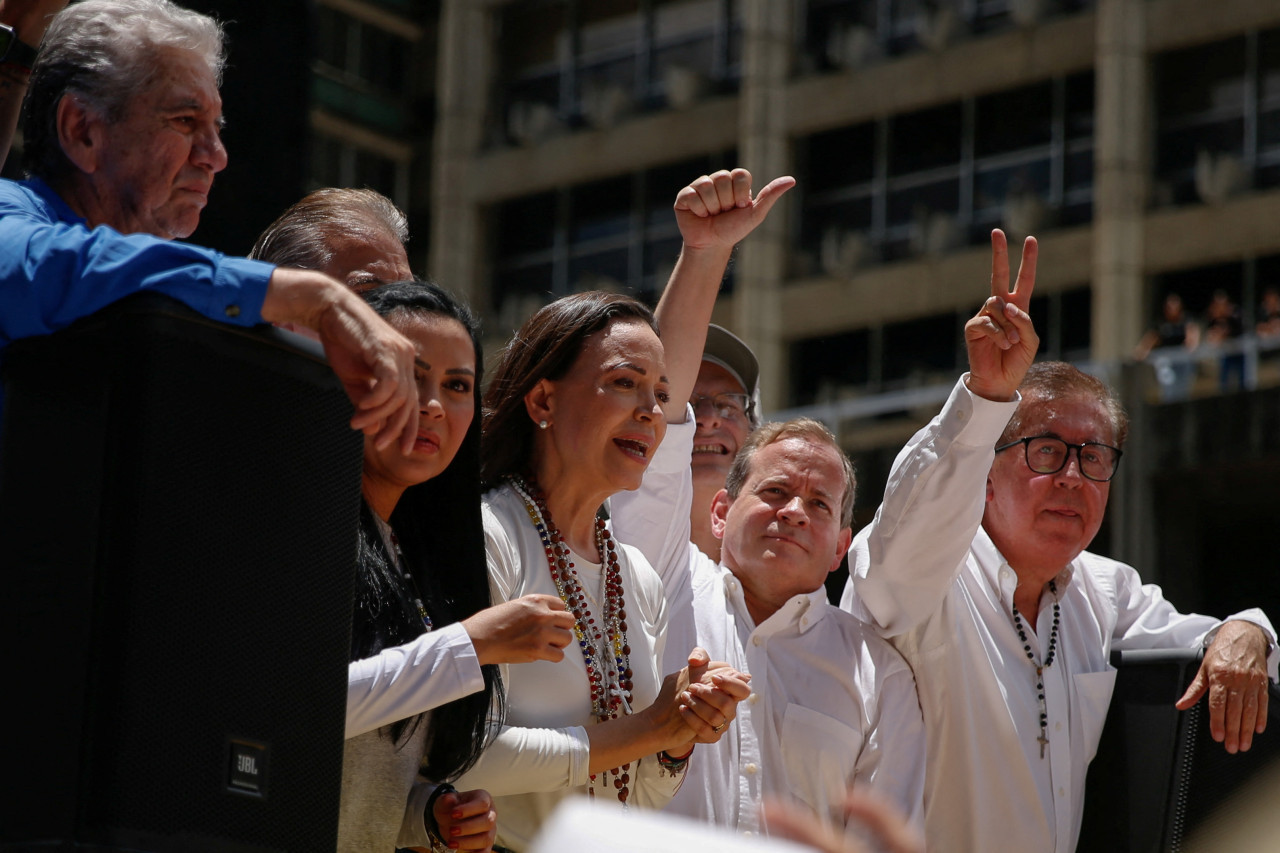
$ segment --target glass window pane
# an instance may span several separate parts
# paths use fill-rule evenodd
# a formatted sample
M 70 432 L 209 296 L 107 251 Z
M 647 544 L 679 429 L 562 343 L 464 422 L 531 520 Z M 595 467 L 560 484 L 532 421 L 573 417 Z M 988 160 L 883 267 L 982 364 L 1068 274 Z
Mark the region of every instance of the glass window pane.
M 632 180 L 630 176 L 595 182 L 574 187 L 571 191 L 571 242 L 576 242 L 626 234 L 630 225 Z
M 898 225 L 911 223 L 925 213 L 956 213 L 959 205 L 959 179 L 951 179 L 890 192 L 888 199 L 888 224 Z
M 1066 136 L 1069 140 L 1092 136 L 1094 130 L 1095 74 L 1091 71 L 1068 76 L 1065 83 L 1066 95 Z
M 625 248 L 595 253 L 571 259 L 569 267 L 569 285 L 573 291 L 598 290 L 622 291 L 629 286 L 629 251 Z
M 551 192 L 509 201 L 498 206 L 496 213 L 496 250 L 499 260 L 523 253 L 547 250 L 552 248 L 557 217 L 556 204 L 556 194 Z
M 1040 196 L 1047 203 L 1050 190 L 1050 160 L 1046 158 L 1026 164 L 993 168 L 985 167 L 975 171 L 974 184 L 974 212 L 1001 208 L 1009 196 L 1030 193 Z
M 1092 291 L 1088 286 L 1065 291 L 1061 296 L 1061 316 L 1060 320 L 1061 338 L 1061 357 L 1070 359 L 1087 356 L 1091 343 Z
M 976 102 L 975 123 L 975 154 L 979 157 L 1048 144 L 1052 137 L 1053 90 L 1050 82 L 978 98 Z
M 492 307 L 514 331 L 532 311 L 525 311 L 526 306 L 550 301 L 553 273 L 550 263 L 497 271 L 492 292 L 493 302 Z
M 868 370 L 870 338 L 869 330 L 862 329 L 834 335 L 797 341 L 792 347 L 791 405 L 806 405 L 818 402 L 820 396 L 830 401 L 841 387 L 868 385 L 870 378 Z
M 875 163 L 875 124 L 868 123 L 815 134 L 804 142 L 807 160 L 809 194 L 817 194 L 830 189 L 869 181 L 874 177 Z
M 889 174 L 895 176 L 958 163 L 961 151 L 962 109 L 960 103 L 894 117 L 891 121 L 889 152 Z
M 885 381 L 911 384 L 935 381 L 942 374 L 952 375 L 956 368 L 959 323 L 953 314 L 944 314 L 884 326 L 883 377 Z
M 1234 38 L 1210 44 L 1166 53 L 1156 57 L 1157 113 L 1161 118 L 1184 117 L 1210 111 L 1239 110 L 1243 105 L 1246 54 L 1244 38 Z
M 357 149 L 355 159 L 355 174 L 354 185 L 371 188 L 393 199 L 397 198 L 397 176 L 398 166 L 397 162 L 366 150 Z

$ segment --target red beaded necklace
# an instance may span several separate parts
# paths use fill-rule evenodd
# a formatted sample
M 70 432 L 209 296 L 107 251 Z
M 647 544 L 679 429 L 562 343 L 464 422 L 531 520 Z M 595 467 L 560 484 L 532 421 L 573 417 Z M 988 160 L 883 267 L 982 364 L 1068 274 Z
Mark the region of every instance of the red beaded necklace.
M 603 520 L 596 519 L 596 545 L 603 564 L 603 598 L 599 620 L 591 613 L 586 593 L 574 568 L 569 547 L 552 521 L 544 496 L 535 481 L 512 476 L 508 481 L 522 501 L 543 545 L 552 577 L 560 597 L 575 618 L 574 632 L 584 660 L 594 716 L 601 722 L 631 713 L 632 671 L 630 667 L 624 592 L 615 543 Z M 611 776 L 619 801 L 625 804 L 629 795 L 630 767 L 629 763 L 604 773 L 591 775 L 587 793 L 594 798 L 597 776 Z

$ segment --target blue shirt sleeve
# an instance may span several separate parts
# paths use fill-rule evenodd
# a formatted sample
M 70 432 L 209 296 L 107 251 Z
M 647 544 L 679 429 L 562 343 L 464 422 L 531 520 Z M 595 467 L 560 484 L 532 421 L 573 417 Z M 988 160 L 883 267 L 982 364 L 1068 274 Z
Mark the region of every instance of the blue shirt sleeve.
M 52 333 L 132 293 L 154 290 L 177 299 L 209 318 L 242 326 L 262 323 L 261 308 L 274 265 L 224 255 L 212 250 L 141 234 L 123 235 L 104 225 L 91 229 L 39 181 L 24 182 L 0 181 L 0 348 L 19 338 Z

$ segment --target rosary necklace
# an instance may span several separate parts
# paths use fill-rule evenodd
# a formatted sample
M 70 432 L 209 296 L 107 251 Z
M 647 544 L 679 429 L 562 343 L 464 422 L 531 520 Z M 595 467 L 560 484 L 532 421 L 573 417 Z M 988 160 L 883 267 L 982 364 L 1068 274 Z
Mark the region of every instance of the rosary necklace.
M 1054 598 L 1054 609 L 1052 626 L 1047 650 L 1042 664 L 1036 661 L 1016 604 L 1013 605 L 1012 610 L 1016 630 L 1023 643 L 1025 655 L 1035 668 L 1037 682 L 1036 686 L 1040 708 L 1040 735 L 1037 740 L 1040 746 L 1040 759 L 1045 757 L 1045 748 L 1048 743 L 1047 730 L 1047 706 L 1043 674 L 1052 664 L 1055 658 L 1056 646 L 1060 623 L 1060 606 L 1057 598 L 1055 581 L 1049 580 L 1049 589 Z
M 615 543 L 603 520 L 596 519 L 595 539 L 602 565 L 602 598 L 599 619 L 592 615 L 585 590 L 578 577 L 565 539 L 552 521 L 542 493 L 534 481 L 511 476 L 508 480 L 522 501 L 542 543 L 554 583 L 561 599 L 575 618 L 574 632 L 584 660 L 594 717 L 602 722 L 631 713 L 632 685 L 624 594 Z M 597 776 L 611 777 L 619 801 L 625 805 L 629 795 L 630 762 L 601 774 L 591 774 L 588 794 L 594 798 Z

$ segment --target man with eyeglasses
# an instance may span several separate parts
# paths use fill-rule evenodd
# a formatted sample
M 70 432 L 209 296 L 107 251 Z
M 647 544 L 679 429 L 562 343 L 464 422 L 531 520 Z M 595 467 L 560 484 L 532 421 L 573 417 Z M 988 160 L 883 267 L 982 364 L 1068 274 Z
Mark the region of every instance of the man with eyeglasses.
M 1208 690 L 1211 732 L 1231 752 L 1247 748 L 1266 723 L 1267 679 L 1276 675 L 1275 632 L 1256 608 L 1223 621 L 1178 612 L 1131 567 L 1085 550 L 1099 530 L 1127 431 L 1127 417 L 1106 384 L 1065 363 L 1032 363 L 1039 342 L 1026 311 L 1035 280 L 1036 245 L 1028 239 L 1016 287 L 1011 293 L 1004 235 L 994 232 L 992 296 L 965 329 L 971 367 L 939 414 L 899 453 L 876 519 L 858 534 L 850 551 L 851 577 L 840 606 L 876 627 L 905 656 L 915 674 L 927 736 L 925 832 L 930 849 L 1073 851 L 1079 837 L 1087 766 L 1097 748 L 1116 676 L 1108 661 L 1111 649 L 1205 647 L 1204 664 L 1177 706 L 1186 710 Z
M 712 324 L 708 328 L 701 364 L 690 400 L 696 425 L 690 466 L 692 473 L 693 499 L 690 517 L 690 537 L 695 546 L 714 561 L 719 561 L 721 542 L 712 532 L 710 509 L 713 498 L 723 488 L 734 459 L 750 431 L 760 423 L 757 403 L 759 368 L 755 355 L 745 343 L 722 327 Z

